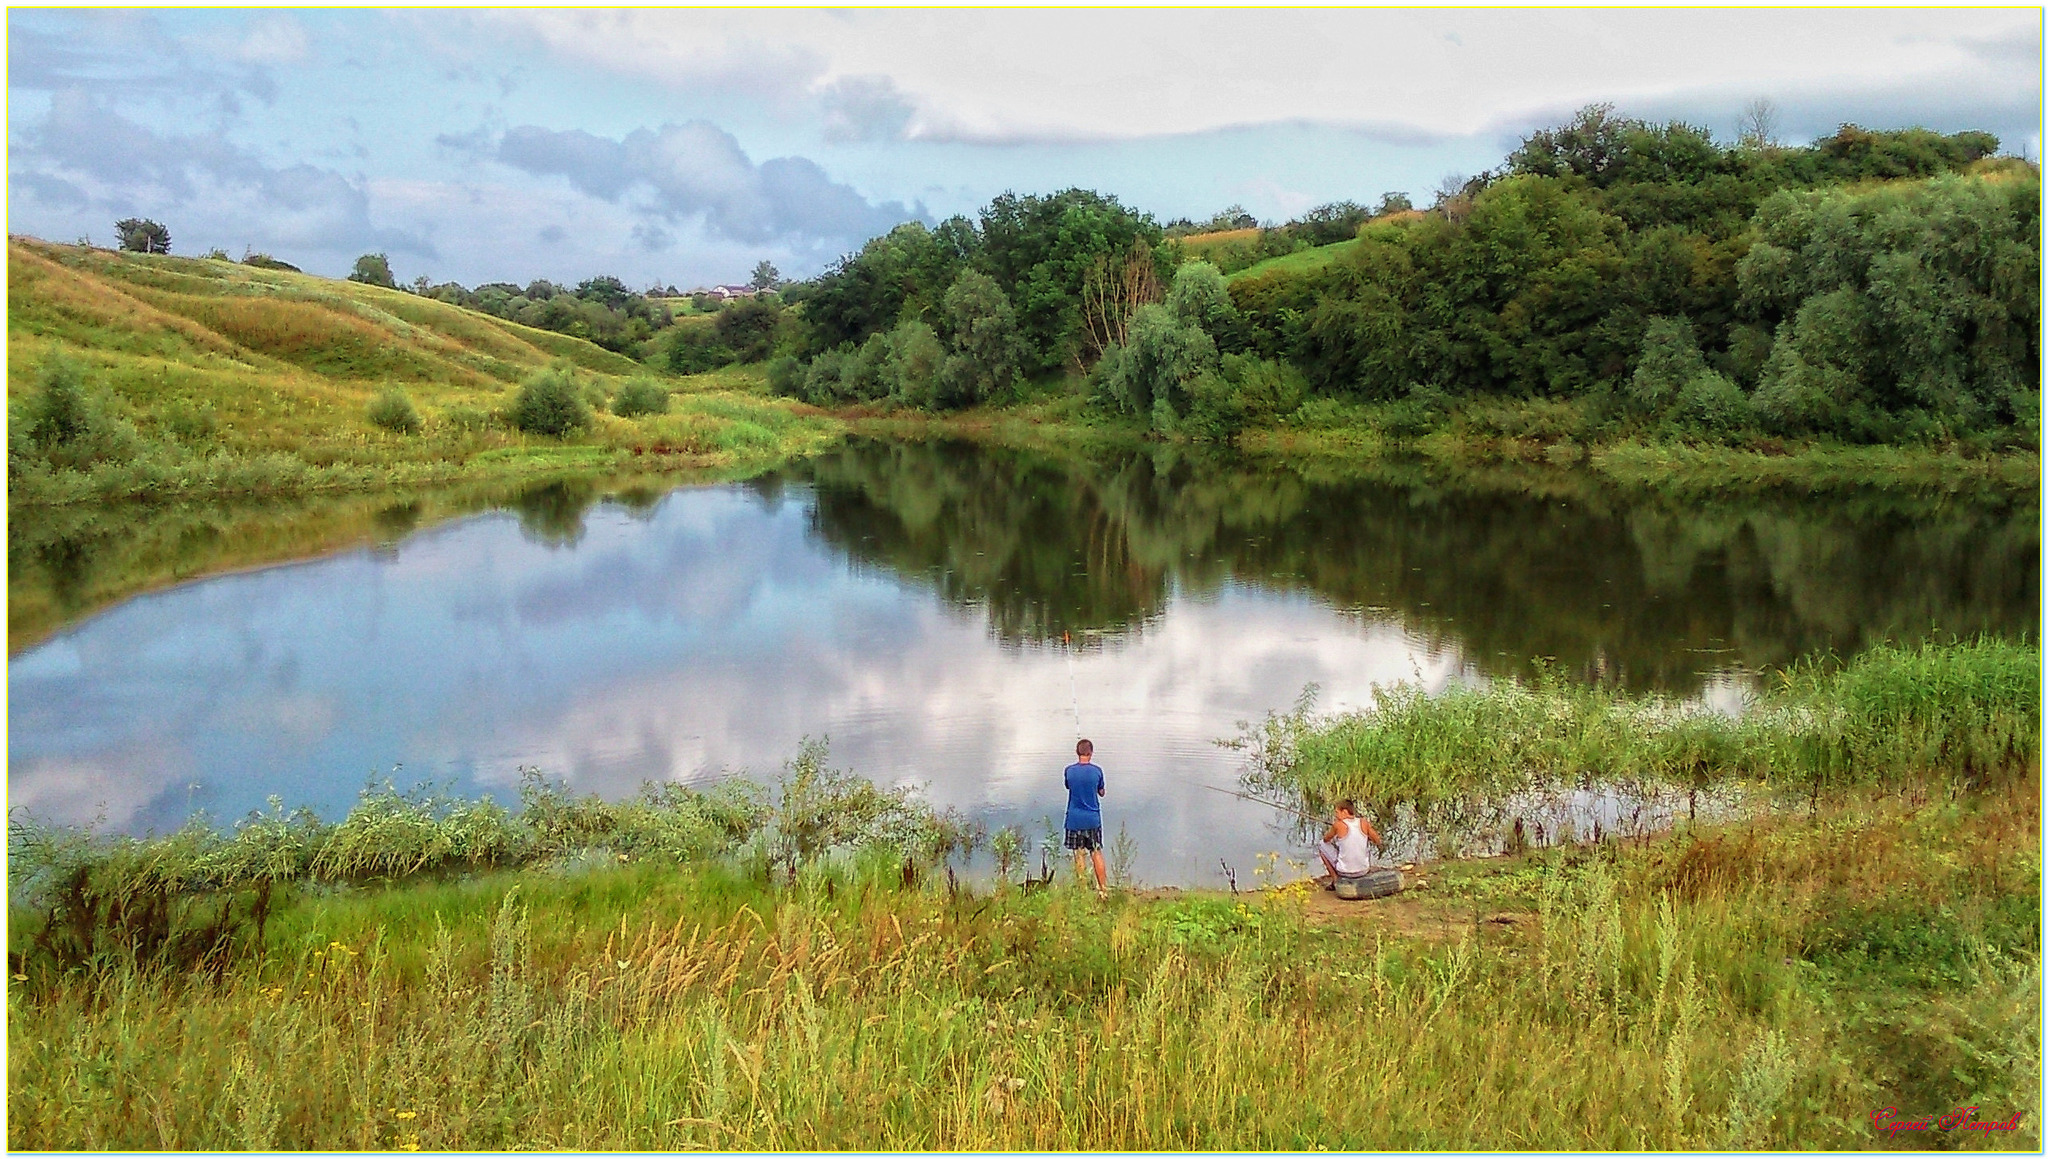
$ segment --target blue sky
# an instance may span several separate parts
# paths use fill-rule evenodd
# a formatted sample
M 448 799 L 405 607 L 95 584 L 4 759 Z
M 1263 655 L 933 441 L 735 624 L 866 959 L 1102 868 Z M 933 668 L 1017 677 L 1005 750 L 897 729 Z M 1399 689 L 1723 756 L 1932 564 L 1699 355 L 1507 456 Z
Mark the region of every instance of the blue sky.
M 1319 203 L 1406 191 L 1421 201 L 1446 177 L 1496 166 L 1522 135 L 1597 100 L 1639 117 L 1684 119 L 1729 138 L 1745 103 L 1767 97 L 1779 108 L 1781 138 L 1800 143 L 1849 120 L 1874 128 L 1986 129 L 2034 159 L 2040 152 L 2040 10 L 1042 10 L 719 10 L 9 10 L 8 229 L 55 240 L 111 241 L 115 219 L 140 214 L 166 223 L 178 253 L 265 251 L 318 274 L 341 275 L 363 251 L 387 251 L 398 275 L 475 283 L 616 274 L 635 286 L 739 281 L 764 257 L 792 276 L 808 275 L 899 221 L 973 212 L 998 193 L 1093 187 L 1160 217 L 1204 217 L 1233 202 L 1276 222 Z

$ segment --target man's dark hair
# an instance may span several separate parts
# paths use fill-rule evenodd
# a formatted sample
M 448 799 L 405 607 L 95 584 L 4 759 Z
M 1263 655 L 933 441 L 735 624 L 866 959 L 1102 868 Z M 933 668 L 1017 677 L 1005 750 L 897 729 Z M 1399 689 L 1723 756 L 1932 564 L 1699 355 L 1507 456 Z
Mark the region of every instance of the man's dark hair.
M 1357 816 L 1357 810 L 1353 799 L 1347 798 L 1337 800 L 1335 807 L 1337 810 Z
M 1078 756 L 1087 757 L 1092 755 L 1094 748 L 1092 741 L 1086 739 L 1082 739 L 1077 742 L 1075 751 Z

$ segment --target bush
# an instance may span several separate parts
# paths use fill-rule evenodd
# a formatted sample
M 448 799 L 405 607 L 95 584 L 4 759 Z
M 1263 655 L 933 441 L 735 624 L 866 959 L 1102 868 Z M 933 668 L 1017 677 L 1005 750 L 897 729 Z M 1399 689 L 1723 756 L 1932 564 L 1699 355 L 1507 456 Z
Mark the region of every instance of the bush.
M 45 449 L 82 439 L 88 434 L 91 423 L 84 387 L 84 372 L 77 362 L 57 354 L 44 362 L 39 373 L 39 389 L 29 406 L 27 432 L 33 444 Z
M 1412 439 L 1428 434 L 1444 425 L 1452 412 L 1454 401 L 1448 393 L 1430 384 L 1412 384 L 1409 389 L 1407 397 L 1382 408 L 1380 425 L 1386 435 L 1397 440 Z
M 665 358 L 669 369 L 678 374 L 696 374 L 709 372 L 739 361 L 740 357 L 719 335 L 714 325 L 676 325 L 668 342 Z
M 389 431 L 406 434 L 417 433 L 422 426 L 420 417 L 408 395 L 397 385 L 388 385 L 372 399 L 368 406 L 367 417 L 372 424 Z
M 454 430 L 465 433 L 489 429 L 497 421 L 488 411 L 470 407 L 453 407 L 443 412 L 443 420 Z
M 805 367 L 795 356 L 784 355 L 773 360 L 767 366 L 767 377 L 769 390 L 774 396 L 795 398 L 803 396 L 806 379 Z
M 757 299 L 745 299 L 729 305 L 720 311 L 712 328 L 718 342 L 731 350 L 737 361 L 750 363 L 766 360 L 773 352 L 784 312 L 775 304 Z
M 659 381 L 644 377 L 636 377 L 623 385 L 613 403 L 613 413 L 623 418 L 634 418 L 642 415 L 667 413 L 669 407 L 670 397 L 668 388 Z
M 512 426 L 524 432 L 559 437 L 588 426 L 590 416 L 568 366 L 558 365 L 536 373 L 522 384 L 507 417 Z
M 52 467 L 81 469 L 97 463 L 129 460 L 142 452 L 145 443 L 128 421 L 105 413 L 88 391 L 84 367 L 64 355 L 53 355 L 39 367 L 37 391 L 28 401 L 20 422 L 11 424 L 10 458 L 38 457 Z
M 1198 379 L 1221 369 L 1213 339 L 1200 327 L 1179 317 L 1166 305 L 1146 305 L 1134 312 L 1127 345 L 1111 348 L 1095 369 L 1096 389 L 1124 412 L 1148 419 L 1156 430 L 1172 430 L 1191 407 L 1190 386 Z
M 1680 390 L 1670 419 L 1679 433 L 1724 436 L 1748 426 L 1753 414 L 1749 399 L 1736 384 L 1724 375 L 1708 370 L 1697 375 Z
M 1297 411 L 1307 394 L 1306 378 L 1291 365 L 1250 356 L 1231 354 L 1222 356 L 1219 373 L 1202 373 L 1189 384 L 1190 410 L 1181 426 L 1181 431 L 1199 438 L 1229 439 L 1246 427 L 1266 423 Z

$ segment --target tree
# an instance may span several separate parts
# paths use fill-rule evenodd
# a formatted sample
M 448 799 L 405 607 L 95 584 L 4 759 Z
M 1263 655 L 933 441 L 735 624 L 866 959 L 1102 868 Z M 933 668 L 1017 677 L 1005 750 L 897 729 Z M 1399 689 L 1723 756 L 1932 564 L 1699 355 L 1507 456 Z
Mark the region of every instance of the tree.
M 1077 356 L 1085 337 L 1081 306 L 1086 275 L 1101 257 L 1127 254 L 1135 241 L 1155 248 L 1162 240 L 1162 231 L 1149 215 L 1127 208 L 1112 197 L 1087 190 L 1068 189 L 1046 197 L 1001 194 L 981 213 L 981 248 L 973 264 L 1001 285 L 1014 308 L 1027 375 L 1055 370 Z
M 372 253 L 359 256 L 347 280 L 389 288 L 397 288 L 389 263 L 387 254 L 382 253 Z
M 1774 147 L 1778 144 L 1779 114 L 1775 103 L 1768 98 L 1761 97 L 1746 103 L 1737 124 L 1737 141 L 1744 148 L 1760 151 Z
M 1134 241 L 1127 255 L 1119 262 L 1104 254 L 1091 266 L 1083 283 L 1083 319 L 1086 330 L 1085 358 L 1092 364 L 1113 346 L 1120 346 L 1127 341 L 1130 316 L 1142 305 L 1160 302 L 1162 295 L 1151 250 L 1141 239 Z
M 117 222 L 115 227 L 120 240 L 120 248 L 126 251 L 143 253 L 166 254 L 170 252 L 170 236 L 166 227 L 156 221 L 148 219 L 128 218 Z
M 1413 209 L 1412 201 L 1406 191 L 1389 191 L 1384 194 L 1378 206 L 1371 216 L 1378 217 L 1400 212 L 1406 212 Z
M 776 267 L 769 261 L 761 260 L 754 269 L 749 284 L 754 290 L 763 291 L 774 289 L 780 284 L 781 276 Z
M 985 400 L 1015 382 L 1020 372 L 1021 345 L 1016 313 L 1010 301 L 995 280 L 973 269 L 962 271 L 944 297 L 943 312 L 953 353 L 940 373 L 939 403 L 951 405 L 968 405 Z
M 769 302 L 750 299 L 731 303 L 718 314 L 713 329 L 719 341 L 731 350 L 739 361 L 752 363 L 764 360 L 772 354 L 783 311 Z

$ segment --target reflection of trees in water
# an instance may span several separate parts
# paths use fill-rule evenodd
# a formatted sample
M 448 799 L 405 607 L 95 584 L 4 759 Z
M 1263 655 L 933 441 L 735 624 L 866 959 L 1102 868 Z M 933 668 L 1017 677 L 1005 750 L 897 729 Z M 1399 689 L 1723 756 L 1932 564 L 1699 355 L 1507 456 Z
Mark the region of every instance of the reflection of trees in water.
M 600 496 L 597 483 L 587 479 L 566 479 L 547 482 L 524 490 L 510 500 L 509 505 L 518 518 L 522 533 L 531 540 L 550 547 L 573 547 L 583 536 L 585 515 Z
M 1132 631 L 1157 612 L 1171 584 L 1199 592 L 1231 579 L 1268 588 L 1308 590 L 1345 609 L 1387 608 L 1425 640 L 1457 643 L 1478 667 L 1497 674 L 1523 673 L 1540 656 L 1585 679 L 1690 692 L 1714 669 L 1781 663 L 1829 649 L 1846 655 L 1882 637 L 2035 631 L 2038 529 L 2032 503 L 1871 493 L 1815 498 L 1764 497 L 1697 503 L 1595 492 L 1562 497 L 1427 484 L 1321 479 L 1163 448 L 1088 459 L 956 444 L 854 443 L 803 468 L 817 489 L 816 531 L 856 559 L 929 581 L 951 603 L 983 607 L 1001 640 L 1042 640 L 1078 630 Z

